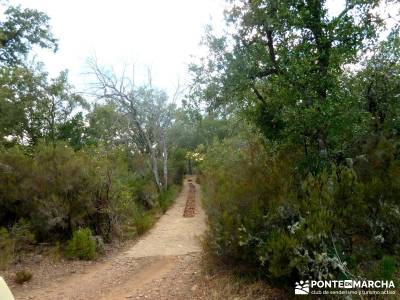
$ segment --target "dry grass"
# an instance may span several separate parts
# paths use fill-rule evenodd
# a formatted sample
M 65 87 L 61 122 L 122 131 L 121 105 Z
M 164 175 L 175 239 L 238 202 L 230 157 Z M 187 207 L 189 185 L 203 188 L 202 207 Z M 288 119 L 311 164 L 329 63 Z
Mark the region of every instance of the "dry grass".
M 246 273 L 244 272 L 238 272 L 236 267 L 234 268 L 225 264 L 205 251 L 202 260 L 202 274 L 199 286 L 199 297 L 204 299 L 221 300 L 231 299 L 234 300 L 281 300 L 289 298 L 284 291 L 270 286 L 264 281 L 244 276 L 239 273 Z

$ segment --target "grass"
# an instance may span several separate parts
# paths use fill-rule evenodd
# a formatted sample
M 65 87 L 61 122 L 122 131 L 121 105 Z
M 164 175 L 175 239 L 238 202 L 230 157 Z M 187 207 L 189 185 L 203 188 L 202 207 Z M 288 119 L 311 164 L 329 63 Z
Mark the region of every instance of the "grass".
M 247 266 L 239 263 L 240 262 L 227 261 L 220 257 L 214 254 L 208 240 L 206 235 L 202 241 L 203 250 L 202 254 L 201 265 L 202 279 L 200 285 L 209 299 L 217 300 L 228 299 L 240 300 L 285 299 L 289 299 L 289 295 L 282 289 L 273 287 L 263 280 L 256 276 L 256 272 Z M 207 292 L 212 294 L 207 294 Z
M 255 276 L 256 272 L 248 267 L 237 262 L 223 260 L 223 259 L 214 255 L 208 243 L 207 239 L 203 239 L 203 255 L 201 263 L 201 270 L 202 274 L 201 278 L 200 287 L 207 299 L 218 300 L 228 299 L 239 300 L 261 300 L 298 299 L 294 294 L 294 290 L 289 290 L 280 288 L 275 284 L 270 284 L 264 279 L 260 279 Z M 372 267 L 372 272 L 369 279 L 380 280 L 394 280 L 396 288 L 400 279 L 400 273 L 397 267 L 397 260 L 392 257 L 385 256 Z M 374 299 L 393 299 L 398 299 L 398 295 L 376 295 Z M 340 295 L 330 295 L 323 298 L 335 300 L 344 299 Z M 369 298 L 360 298 L 356 296 L 352 299 L 371 299 Z
M 156 219 L 156 215 L 153 211 L 149 211 L 140 216 L 135 219 L 135 225 L 136 231 L 138 235 L 141 235 L 148 231 L 154 224 Z
M 176 185 L 173 185 L 166 191 L 160 195 L 159 200 L 159 206 L 163 214 L 164 213 L 165 213 L 172 204 L 179 193 L 181 187 Z
M 244 300 L 281 299 L 288 299 L 288 295 L 284 293 L 281 289 L 270 287 L 265 281 L 249 276 L 244 275 L 244 272 L 238 272 L 238 266 L 228 265 L 223 262 L 219 259 L 211 254 L 207 251 L 205 251 L 202 258 L 201 269 L 202 274 L 200 284 L 200 288 L 208 298 L 206 299 L 221 300 L 229 299 L 238 300 Z
M 176 185 L 173 185 L 166 191 L 161 194 L 158 199 L 157 205 L 151 209 L 147 211 L 139 211 L 134 217 L 134 224 L 138 235 L 142 235 L 148 231 L 154 225 L 161 215 L 165 213 L 173 203 L 175 199 L 179 193 L 180 187 Z

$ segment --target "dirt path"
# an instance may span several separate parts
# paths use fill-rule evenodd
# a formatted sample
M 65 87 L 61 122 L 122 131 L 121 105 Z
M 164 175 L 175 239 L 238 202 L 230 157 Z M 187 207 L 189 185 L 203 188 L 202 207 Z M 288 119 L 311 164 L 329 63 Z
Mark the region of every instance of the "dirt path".
M 188 177 L 185 181 L 182 191 L 172 208 L 163 216 L 151 230 L 129 249 L 102 262 L 90 264 L 79 272 L 48 282 L 46 286 L 20 288 L 14 291 L 16 299 L 27 299 L 54 300 L 59 299 L 84 300 L 101 299 L 106 300 L 129 299 L 193 299 L 197 288 L 196 281 L 198 274 L 199 254 L 201 250 L 199 238 L 205 229 L 205 217 L 200 205 L 200 192 L 194 177 Z M 194 217 L 184 219 L 183 214 L 189 191 L 190 180 L 195 185 L 195 196 L 196 212 Z

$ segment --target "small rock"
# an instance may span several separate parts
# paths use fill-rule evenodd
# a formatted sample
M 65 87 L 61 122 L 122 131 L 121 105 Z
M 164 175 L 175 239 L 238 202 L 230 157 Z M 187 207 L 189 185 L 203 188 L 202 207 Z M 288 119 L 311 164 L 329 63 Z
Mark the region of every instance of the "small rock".
M 41 255 L 35 255 L 32 257 L 32 261 L 37 264 L 41 262 L 43 260 L 43 256 Z
M 196 283 L 193 287 L 192 285 L 191 291 L 193 292 L 196 291 L 198 287 Z

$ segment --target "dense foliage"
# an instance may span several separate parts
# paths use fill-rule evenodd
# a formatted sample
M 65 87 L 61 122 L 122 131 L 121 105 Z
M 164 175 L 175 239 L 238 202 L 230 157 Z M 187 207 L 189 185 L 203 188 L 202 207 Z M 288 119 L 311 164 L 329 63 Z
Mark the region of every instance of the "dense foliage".
M 61 242 L 70 258 L 92 259 L 102 242 L 143 233 L 153 225 L 156 215 L 166 210 L 184 173 L 200 172 L 205 196 L 204 203 L 209 223 L 206 244 L 211 252 L 227 261 L 240 262 L 267 278 L 291 287 L 299 279 L 357 278 L 392 279 L 399 263 L 400 245 L 400 27 L 385 28 L 385 17 L 378 8 L 396 6 L 396 1 L 364 0 L 346 0 L 342 12 L 332 16 L 326 0 L 229 0 L 226 12 L 227 30 L 220 37 L 209 30 L 204 40 L 209 50 L 209 55 L 190 67 L 194 77 L 193 85 L 181 108 L 171 104 L 166 93 L 150 83 L 138 86 L 127 75 L 118 76 L 93 59 L 88 63 L 95 81 L 89 102 L 69 84 L 67 70 L 52 79 L 42 64 L 28 61 L 30 51 L 34 46 L 56 50 L 57 42 L 49 30 L 48 17 L 41 12 L 9 6 L 0 19 L 0 267 L 4 267 L 20 253 L 36 242 Z
M 339 274 L 350 277 L 354 274 L 370 275 L 369 263 L 387 256 L 399 255 L 400 218 L 398 204 L 400 163 L 394 159 L 392 146 L 382 139 L 375 149 L 371 149 L 367 156 L 357 161 L 353 167 L 337 166 L 330 170 L 326 170 L 317 175 L 299 176 L 296 163 L 301 154 L 286 152 L 276 153 L 273 147 L 261 144 L 259 138 L 249 138 L 242 135 L 214 145 L 207 153 L 202 164 L 206 198 L 205 205 L 209 218 L 209 246 L 217 254 L 229 260 L 234 259 L 260 267 L 260 271 L 271 278 L 288 280 L 299 277 L 306 278 L 336 278 Z
M 229 261 L 238 261 L 251 265 L 264 276 L 292 286 L 295 280 L 303 279 L 354 278 L 360 276 L 368 278 L 394 277 L 399 253 L 400 197 L 399 183 L 400 165 L 399 98 L 400 44 L 399 27 L 394 27 L 384 40 L 378 41 L 384 21 L 375 9 L 384 1 L 347 1 L 341 13 L 331 17 L 325 1 L 279 1 L 231 1 L 226 14 L 228 30 L 221 38 L 208 31 L 205 41 L 210 52 L 207 58 L 192 66 L 194 77 L 193 98 L 199 102 L 206 100 L 209 110 L 237 116 L 243 120 L 241 126 L 236 126 L 236 136 L 215 143 L 204 151 L 204 160 L 201 166 L 206 197 L 205 204 L 209 221 L 207 245 L 212 252 Z
M 84 260 L 91 260 L 95 258 L 96 252 L 96 243 L 92 235 L 90 230 L 86 228 L 80 229 L 74 232 L 72 237 L 68 244 L 66 249 L 66 253 L 67 257 L 72 258 L 76 258 Z
M 42 12 L 1 4 L 2 13 L 0 23 L 0 267 L 4 267 L 23 251 L 28 250 L 37 242 L 69 244 L 65 251 L 68 256 L 84 259 L 94 259 L 94 241 L 100 243 L 144 233 L 154 222 L 158 214 L 165 212 L 173 199 L 186 171 L 186 150 L 177 150 L 169 141 L 176 112 L 175 106 L 170 104 L 166 93 L 148 84 L 140 86 L 117 85 L 126 89 L 117 94 L 104 90 L 102 85 L 106 79 L 108 84 L 126 80 L 104 72 L 100 66 L 92 65 L 97 83 L 91 93 L 99 96 L 88 101 L 69 83 L 67 71 L 63 71 L 55 78 L 49 77 L 43 64 L 31 61 L 29 56 L 32 46 L 57 50 L 57 43 L 49 29 L 49 17 Z

